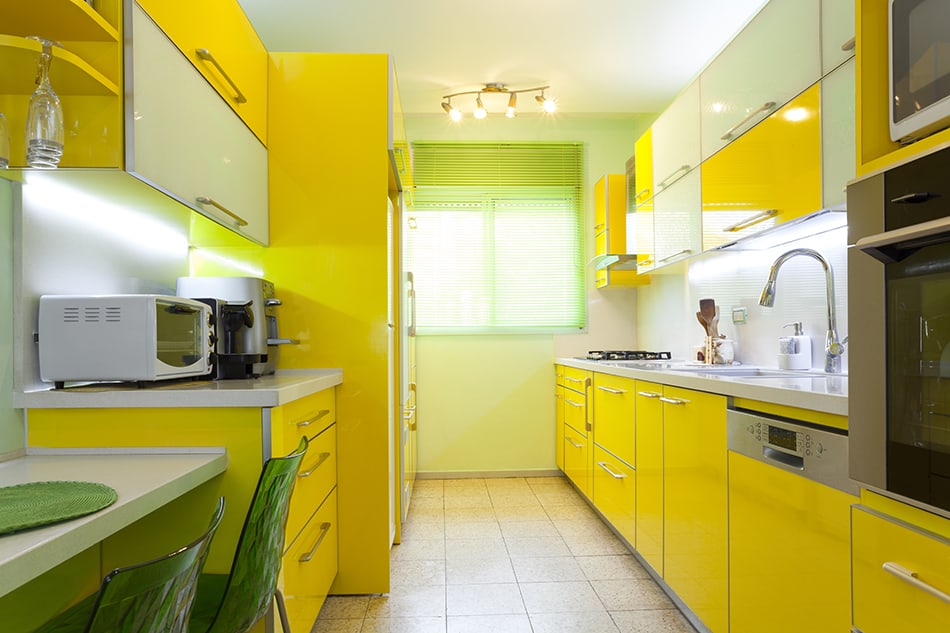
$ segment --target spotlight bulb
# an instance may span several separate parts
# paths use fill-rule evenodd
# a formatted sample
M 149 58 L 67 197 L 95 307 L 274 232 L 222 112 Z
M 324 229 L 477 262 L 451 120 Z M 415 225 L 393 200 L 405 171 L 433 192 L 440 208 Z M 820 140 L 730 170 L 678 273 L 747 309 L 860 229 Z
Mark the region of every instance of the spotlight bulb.
M 541 105 L 542 109 L 546 112 L 551 113 L 555 112 L 557 108 L 556 104 L 552 98 L 545 97 L 542 91 L 542 94 L 536 96 L 536 101 Z
M 462 118 L 462 112 L 456 108 L 452 107 L 449 113 L 451 120 L 456 121 L 460 121 Z
M 517 94 L 513 93 L 510 96 L 506 110 L 505 116 L 509 118 L 513 118 L 516 113 L 517 99 Z
M 487 112 L 483 105 L 479 94 L 476 99 L 476 106 L 474 112 L 474 118 L 479 119 L 483 119 L 487 117 Z

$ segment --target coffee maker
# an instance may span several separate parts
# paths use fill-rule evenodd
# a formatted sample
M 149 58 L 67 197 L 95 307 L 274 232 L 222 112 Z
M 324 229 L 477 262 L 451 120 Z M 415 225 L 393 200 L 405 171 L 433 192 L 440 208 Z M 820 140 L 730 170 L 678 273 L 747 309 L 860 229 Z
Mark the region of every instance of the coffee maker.
M 212 307 L 217 324 L 215 375 L 216 379 L 245 378 L 275 373 L 280 344 L 297 342 L 292 340 L 279 338 L 277 320 L 277 307 L 282 303 L 276 298 L 273 282 L 253 277 L 182 277 L 177 280 L 176 293 L 180 296 L 203 301 Z

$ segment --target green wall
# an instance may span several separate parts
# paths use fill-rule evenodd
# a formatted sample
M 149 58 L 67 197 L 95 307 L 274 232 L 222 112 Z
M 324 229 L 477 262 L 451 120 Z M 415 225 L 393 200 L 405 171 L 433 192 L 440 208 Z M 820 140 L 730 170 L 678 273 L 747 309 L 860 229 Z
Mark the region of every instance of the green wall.
M 14 185 L 6 180 L 0 178 L 0 454 L 23 449 L 25 445 L 22 411 L 12 408 L 13 378 L 13 192 Z

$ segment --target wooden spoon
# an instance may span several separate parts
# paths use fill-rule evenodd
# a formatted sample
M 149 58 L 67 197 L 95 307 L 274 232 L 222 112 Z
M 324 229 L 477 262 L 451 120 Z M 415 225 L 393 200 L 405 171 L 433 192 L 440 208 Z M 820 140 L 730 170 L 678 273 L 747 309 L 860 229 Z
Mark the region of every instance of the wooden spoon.
M 720 311 L 719 306 L 715 306 L 714 316 L 708 326 L 709 336 L 715 338 L 719 338 L 718 325 L 719 320 L 720 316 Z
M 700 314 L 706 326 L 707 336 L 714 337 L 718 337 L 718 331 L 714 324 L 719 322 L 716 313 L 716 307 L 714 299 L 700 299 Z
M 705 336 L 709 336 L 708 325 L 705 320 L 701 312 L 697 311 L 696 313 L 697 319 L 703 328 L 704 334 Z M 950 349 L 950 347 L 947 348 Z

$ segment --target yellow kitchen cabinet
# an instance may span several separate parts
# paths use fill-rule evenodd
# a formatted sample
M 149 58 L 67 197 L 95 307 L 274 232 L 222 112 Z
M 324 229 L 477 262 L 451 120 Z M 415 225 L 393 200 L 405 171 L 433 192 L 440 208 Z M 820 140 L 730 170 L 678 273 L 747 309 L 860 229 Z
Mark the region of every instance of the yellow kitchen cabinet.
M 729 501 L 729 633 L 759 633 L 767 620 L 770 633 L 831 633 L 849 630 L 851 616 L 850 533 L 851 505 L 858 501 L 857 497 L 730 450 L 728 455 Z M 781 617 L 776 617 L 775 595 L 802 608 L 782 610 Z
M 267 145 L 267 91 L 268 53 L 237 0 L 204 0 L 200 2 L 189 2 L 185 0 L 136 0 L 230 107 L 254 133 L 263 145 Z
M 608 174 L 598 180 L 594 187 L 594 204 L 595 284 L 597 288 L 622 285 L 636 285 L 645 281 L 644 277 L 638 277 L 635 269 L 618 270 L 609 265 L 615 262 L 617 255 L 624 255 L 628 254 L 626 178 L 625 174 Z
M 120 0 L 100 0 L 94 8 L 82 0 L 49 0 L 42 2 L 8 2 L 0 10 L 0 67 L 4 68 L 0 82 L 0 112 L 4 113 L 10 131 L 10 167 L 26 167 L 26 151 L 24 134 L 15 132 L 24 130 L 30 97 L 36 87 L 35 81 L 41 45 L 26 36 L 37 35 L 60 42 L 64 47 L 54 47 L 50 73 L 50 82 L 62 105 L 66 135 L 60 167 L 98 167 L 118 168 L 123 166 L 122 74 L 122 33 Z M 0 170 L 0 176 L 15 177 L 17 172 Z
M 607 520 L 632 546 L 636 541 L 636 472 L 634 468 L 595 443 L 593 447 L 593 465 L 591 478 L 592 500 L 595 506 Z
M 714 155 L 702 164 L 702 216 L 703 250 L 711 249 L 772 225 L 788 221 L 821 209 L 821 164 L 820 85 L 817 83 Z
M 897 517 L 864 504 L 853 506 L 851 514 L 851 573 L 853 588 L 853 626 L 863 633 L 891 633 L 895 631 L 912 631 L 916 633 L 942 633 L 950 629 L 950 520 L 906 506 L 903 512 L 898 502 L 882 500 L 902 516 Z
M 652 131 L 650 128 L 635 142 L 634 165 L 635 182 L 632 206 L 628 200 L 628 206 L 635 214 L 634 224 L 636 233 L 635 240 L 638 272 L 642 273 L 649 272 L 654 263 L 654 241 L 653 206 L 652 199 L 654 190 L 653 176 Z
M 711 631 L 718 633 L 728 631 L 728 573 L 726 397 L 664 385 L 661 401 L 663 405 L 663 491 L 664 516 L 663 547 L 663 579 Z
M 556 364 L 555 369 L 556 376 L 555 393 L 555 445 L 556 467 L 562 471 L 564 470 L 564 442 L 565 404 L 564 367 Z
M 592 476 L 592 453 L 590 440 L 570 426 L 566 425 L 564 429 L 565 444 L 564 451 L 564 472 L 573 484 L 588 498 L 592 498 L 591 480 Z
M 564 366 L 565 405 L 564 416 L 565 423 L 586 438 L 588 434 L 592 429 L 592 412 L 590 408 L 591 399 L 590 394 L 593 378 L 592 372 Z
M 663 493 L 663 404 L 660 399 L 663 395 L 663 385 L 641 381 L 636 381 L 635 412 L 636 417 L 635 438 L 635 460 L 637 467 L 636 507 L 637 527 L 635 546 L 637 551 L 662 578 L 664 572 L 663 557 L 664 510 Z
M 595 443 L 631 466 L 636 466 L 635 455 L 635 383 L 633 379 L 594 372 L 593 377 L 593 438 Z

